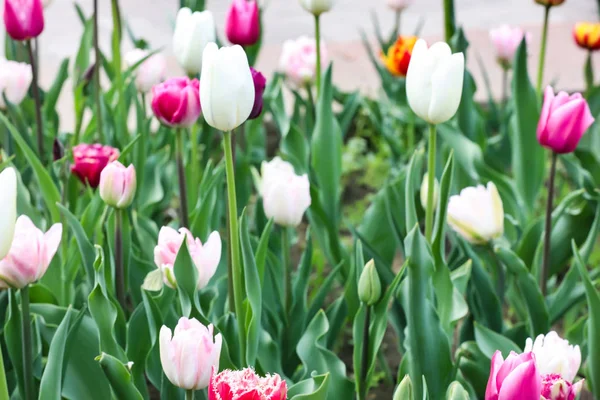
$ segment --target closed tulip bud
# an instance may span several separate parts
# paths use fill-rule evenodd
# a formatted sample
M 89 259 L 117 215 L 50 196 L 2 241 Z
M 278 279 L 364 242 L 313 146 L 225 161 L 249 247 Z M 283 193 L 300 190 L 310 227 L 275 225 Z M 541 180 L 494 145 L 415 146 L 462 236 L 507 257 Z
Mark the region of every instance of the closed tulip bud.
M 279 63 L 279 67 L 284 73 L 289 81 L 296 87 L 301 88 L 314 81 L 316 75 L 317 55 L 315 39 L 306 36 L 302 36 L 295 40 L 288 40 L 283 44 L 283 48 Z M 324 41 L 321 40 L 321 66 L 324 70 L 328 64 L 328 53 Z
M 263 200 L 263 206 L 265 213 L 268 218 L 274 218 L 275 223 L 284 226 L 292 226 L 294 227 L 299 225 L 305 212 L 311 204 L 310 189 L 310 183 L 306 174 L 300 176 L 296 175 L 292 165 L 276 156 L 271 162 L 263 162 L 261 168 L 261 180 L 259 190 L 261 196 Z
M 196 12 L 192 12 L 189 8 L 185 7 L 180 9 L 177 16 L 175 29 L 173 39 L 173 50 L 176 58 L 181 67 L 185 70 L 187 74 L 194 75 L 200 73 L 202 68 L 203 52 L 207 44 L 216 41 L 216 33 L 213 15 L 210 11 Z
M 44 21 L 43 8 L 41 0 L 5 0 L 4 15 L 4 21 L 7 33 L 13 39 L 17 41 L 23 41 L 35 38 L 41 34 L 44 28 Z
M 334 0 L 300 0 L 300 3 L 305 10 L 311 13 L 316 16 L 328 11 L 333 7 Z
M 518 355 L 512 351 L 505 361 L 500 351 L 496 351 L 492 358 L 490 373 L 485 396 L 485 400 L 514 399 L 539 399 L 542 388 L 542 378 L 537 370 L 535 362 L 535 356 L 530 352 Z
M 437 42 L 429 48 L 423 39 L 419 39 L 414 47 L 406 78 L 406 91 L 410 107 L 419 117 L 432 124 L 440 124 L 452 118 L 458 110 L 462 95 L 463 82 L 465 63 L 463 53 L 452 54 L 450 47 L 444 42 Z
M 573 152 L 576 148 L 581 138 L 586 131 L 592 124 L 594 120 L 587 102 L 580 93 L 576 93 L 570 96 L 565 92 L 560 92 L 556 96 L 551 86 L 548 86 L 545 91 L 542 109 L 537 129 L 537 138 L 539 143 L 543 146 L 557 153 L 561 154 Z
M 502 236 L 504 227 L 504 214 L 502 201 L 494 183 L 489 182 L 487 188 L 481 185 L 466 188 L 461 191 L 460 195 L 455 195 L 450 198 L 447 211 L 448 215 L 447 219 L 450 226 L 465 239 L 470 242 L 476 244 L 484 244 L 496 238 Z
M 427 209 L 428 186 L 428 173 L 425 173 L 420 190 L 420 199 L 423 209 Z M 438 180 L 436 178 L 434 181 L 434 192 L 433 196 L 434 200 L 434 207 L 438 207 L 437 206 L 439 199 L 439 193 L 440 189 Z
M 401 12 L 402 11 L 409 6 L 412 2 L 412 0 L 387 0 L 387 5 L 393 10 L 397 12 Z
M 374 260 L 370 260 L 364 267 L 359 280 L 358 287 L 358 294 L 361 301 L 369 306 L 376 304 L 379 300 L 381 296 L 381 284 L 375 265 Z
M 59 246 L 62 234 L 62 225 L 59 223 L 55 224 L 45 233 L 38 229 L 27 216 L 21 215 L 16 222 L 13 240 L 9 252 L 0 262 L 0 289 L 10 288 L 19 289 L 37 281 L 42 278 L 46 271 Z
M 185 128 L 193 126 L 198 119 L 202 111 L 200 102 L 199 91 L 199 82 L 196 78 L 191 80 L 186 77 L 181 78 L 171 78 L 159 84 L 152 87 L 152 101 L 151 106 L 154 114 L 159 121 L 164 124 L 171 127 Z
M 119 156 L 119 150 L 109 146 L 103 146 L 99 144 L 83 144 L 73 147 L 73 154 L 74 162 L 71 168 L 71 172 L 79 178 L 83 184 L 88 184 L 93 188 L 98 187 L 102 170 L 111 162 L 117 160 Z
M 561 5 L 566 0 L 535 0 L 535 2 L 541 5 L 549 7 Z
M 449 386 L 449 387 L 447 391 L 446 398 L 448 400 L 469 400 L 469 394 L 459 382 L 455 381 Z
M 405 375 L 395 392 L 392 400 L 414 400 L 412 383 L 411 379 L 409 375 Z
M 245 46 L 250 46 L 256 44 L 260 37 L 260 20 L 259 7 L 256 0 L 233 0 L 227 13 L 225 25 L 225 33 L 230 43 Z
M 600 50 L 600 23 L 579 22 L 575 26 L 573 32 L 574 38 L 578 46 L 584 49 L 592 51 Z
M 538 335 L 534 342 L 530 337 L 526 341 L 524 352 L 532 352 L 535 356 L 537 368 L 542 375 L 553 374 L 557 374 L 571 383 L 575 378 L 581 365 L 581 352 L 579 346 L 573 346 L 566 340 L 561 338 L 554 330 L 545 335 Z
M 200 390 L 208 387 L 213 368 L 218 369 L 222 343 L 222 337 L 220 333 L 213 337 L 213 325 L 205 326 L 196 319 L 181 318 L 173 333 L 167 326 L 162 326 L 159 339 L 160 347 L 160 359 L 164 373 L 172 384 L 185 390 Z
M 153 86 L 161 82 L 165 79 L 167 66 L 165 56 L 159 52 L 148 57 L 150 52 L 140 49 L 133 49 L 125 55 L 125 60 L 129 68 L 137 64 L 142 60 L 145 60 L 134 70 L 136 88 L 142 93 L 146 93 L 151 90 Z
M 397 40 L 388 50 L 387 54 L 382 52 L 381 59 L 383 63 L 391 74 L 395 76 L 406 76 L 410 62 L 413 49 L 418 39 L 416 36 L 400 36 Z
M 208 400 L 287 400 L 287 384 L 278 374 L 268 375 L 261 377 L 251 368 L 246 369 L 238 371 L 225 370 L 218 374 L 214 371 L 210 381 L 208 392 Z
M 132 203 L 136 190 L 137 185 L 135 168 L 132 164 L 127 167 L 117 161 L 113 161 L 104 168 L 101 173 L 99 188 L 100 196 L 107 205 L 119 209 L 123 209 L 127 207 Z
M 4 95 L 11 104 L 17 105 L 20 104 L 27 95 L 30 86 L 32 81 L 32 70 L 29 64 L 8 60 L 0 59 L 0 109 L 5 109 L 6 105 L 4 99 Z
M 521 28 L 508 26 L 503 24 L 500 28 L 490 30 L 490 37 L 496 53 L 496 58 L 498 62 L 503 68 L 509 70 L 512 66 L 513 60 L 517 50 L 524 37 L 528 43 L 531 41 L 531 34 L 528 32 L 524 32 Z
M 0 208 L 2 211 L 0 214 L 0 259 L 4 258 L 10 250 L 13 239 L 15 228 L 17 209 L 17 176 L 14 168 L 9 167 L 0 172 Z
M 55 138 L 53 142 L 53 152 L 52 150 L 53 156 L 53 160 L 56 161 L 61 160 L 64 156 L 64 147 L 61 141 L 57 138 Z
M 255 94 L 254 83 L 246 54 L 240 45 L 220 48 L 214 43 L 209 43 L 204 50 L 202 71 L 200 85 L 200 96 L 204 118 L 209 125 L 224 132 L 229 132 L 238 127 L 248 119 L 253 108 L 255 100 Z
M 248 119 L 253 119 L 257 118 L 261 115 L 263 108 L 263 97 L 266 86 L 266 80 L 263 74 L 251 67 L 250 67 L 254 84 L 255 93 L 255 97 L 254 104 L 252 110 Z
M 575 400 L 581 391 L 584 381 L 583 379 L 574 384 L 565 380 L 559 374 L 552 374 L 543 376 L 542 383 L 541 400 Z

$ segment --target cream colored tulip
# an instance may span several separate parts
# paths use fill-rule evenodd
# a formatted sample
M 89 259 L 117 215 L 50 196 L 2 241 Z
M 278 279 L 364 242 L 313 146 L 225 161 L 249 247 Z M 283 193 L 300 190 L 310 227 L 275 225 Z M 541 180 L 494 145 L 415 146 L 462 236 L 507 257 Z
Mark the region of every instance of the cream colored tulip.
M 319 15 L 330 10 L 333 6 L 334 0 L 300 0 L 300 4 L 301 4 L 303 8 L 314 15 Z

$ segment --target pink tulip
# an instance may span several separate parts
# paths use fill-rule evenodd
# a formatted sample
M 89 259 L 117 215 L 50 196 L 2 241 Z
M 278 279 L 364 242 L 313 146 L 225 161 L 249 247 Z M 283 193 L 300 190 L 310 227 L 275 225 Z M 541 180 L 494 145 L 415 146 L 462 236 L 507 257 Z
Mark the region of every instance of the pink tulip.
M 208 395 L 208 400 L 285 400 L 287 397 L 287 384 L 278 374 L 268 375 L 263 378 L 256 374 L 254 370 L 249 368 L 239 371 L 225 370 L 218 374 L 213 374 L 210 380 Z
M 13 40 L 22 41 L 31 39 L 40 35 L 44 28 L 44 21 L 43 8 L 41 0 L 5 0 L 4 17 L 5 26 L 8 34 Z
M 283 49 L 280 61 L 280 68 L 291 82 L 298 87 L 302 87 L 315 79 L 317 58 L 316 55 L 316 43 L 314 38 L 310 38 L 306 36 L 302 36 L 296 40 L 288 40 L 283 45 Z M 326 46 L 323 40 L 321 40 L 321 62 L 322 68 L 326 67 L 328 63 Z
M 510 69 L 516 52 L 524 36 L 529 44 L 531 38 L 531 34 L 517 27 L 512 27 L 507 25 L 503 25 L 496 29 L 492 29 L 490 32 L 490 38 L 495 48 L 497 59 L 501 66 L 506 69 Z
M 583 385 L 583 379 L 574 384 L 564 379 L 559 374 L 548 374 L 543 377 L 542 384 L 542 399 L 547 400 L 574 400 L 581 390 Z
M 170 382 L 176 386 L 188 390 L 200 390 L 206 388 L 209 384 L 213 368 L 218 369 L 223 337 L 219 334 L 213 337 L 213 325 L 205 326 L 195 319 L 184 318 L 180 319 L 172 336 L 172 331 L 165 326 L 161 327 L 159 340 L 160 346 L 160 357 L 163 370 Z
M 173 269 L 177 255 L 184 239 L 187 240 L 186 244 L 190 255 L 197 269 L 198 277 L 197 288 L 200 289 L 206 287 L 209 281 L 215 273 L 221 258 L 222 245 L 219 233 L 215 231 L 210 234 L 204 246 L 198 238 L 194 238 L 192 234 L 188 229 L 184 228 L 179 229 L 179 232 L 172 228 L 165 226 L 159 231 L 158 243 L 154 250 L 154 260 L 157 267 L 163 271 L 163 279 L 166 285 L 173 288 L 177 285 Z
M 592 124 L 594 120 L 587 102 L 579 92 L 570 96 L 564 92 L 560 92 L 555 96 L 553 89 L 549 86 L 545 90 L 543 107 L 537 129 L 537 138 L 539 143 L 557 153 L 561 154 L 573 152 L 576 148 L 581 138 L 585 132 Z
M 199 89 L 199 81 L 196 79 L 191 80 L 186 77 L 182 78 L 171 78 L 162 83 L 155 85 L 152 89 L 152 108 L 155 115 L 163 124 L 173 127 L 191 127 L 197 120 L 201 112 Z
M 263 97 L 266 86 L 266 79 L 262 73 L 251 67 L 250 68 L 254 84 L 255 93 L 254 104 L 252 110 L 248 119 L 253 119 L 257 118 L 261 115 L 263 108 Z
M 412 0 L 387 0 L 387 5 L 393 10 L 397 12 L 401 12 L 402 11 L 409 6 L 412 2 Z
M 120 209 L 126 208 L 132 203 L 136 190 L 136 172 L 133 164 L 126 167 L 118 161 L 113 161 L 102 170 L 100 178 L 99 191 L 101 197 L 107 205 Z
M 101 172 L 107 164 L 119 158 L 119 150 L 109 146 L 104 146 L 100 144 L 87 144 L 83 143 L 73 147 L 73 153 L 74 163 L 71 167 L 71 172 L 77 176 L 84 184 L 89 184 L 93 189 L 99 186 Z
M 149 51 L 140 49 L 134 49 L 125 54 L 125 60 L 129 68 L 132 67 L 142 60 L 145 60 L 134 70 L 136 88 L 142 93 L 146 93 L 151 90 L 153 86 L 160 83 L 165 79 L 167 67 L 167 62 L 165 56 L 160 53 L 156 53 L 148 57 L 150 53 Z
M 542 388 L 542 379 L 536 368 L 535 357 L 531 352 L 518 355 L 512 351 L 505 361 L 500 351 L 496 351 L 492 358 L 490 375 L 486 389 L 485 400 L 539 400 Z
M 260 38 L 260 21 L 259 8 L 256 0 L 233 0 L 226 16 L 225 31 L 229 42 L 243 46 L 250 46 L 255 44 Z
M 20 289 L 42 278 L 46 271 L 59 246 L 62 234 L 62 225 L 59 223 L 55 224 L 45 233 L 38 229 L 27 216 L 21 215 L 16 222 L 14 236 L 11 247 L 6 257 L 0 260 L 0 289 L 15 288 Z

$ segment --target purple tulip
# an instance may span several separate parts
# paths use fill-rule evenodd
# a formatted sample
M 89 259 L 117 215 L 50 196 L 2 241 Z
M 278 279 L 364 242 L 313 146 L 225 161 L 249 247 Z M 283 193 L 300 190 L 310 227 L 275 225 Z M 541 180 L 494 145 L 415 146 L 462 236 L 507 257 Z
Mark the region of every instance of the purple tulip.
M 263 96 L 266 86 L 266 79 L 263 74 L 251 67 L 250 68 L 252 75 L 255 90 L 255 94 L 254 103 L 252 110 L 248 119 L 254 119 L 260 116 L 262 112 L 263 108 Z

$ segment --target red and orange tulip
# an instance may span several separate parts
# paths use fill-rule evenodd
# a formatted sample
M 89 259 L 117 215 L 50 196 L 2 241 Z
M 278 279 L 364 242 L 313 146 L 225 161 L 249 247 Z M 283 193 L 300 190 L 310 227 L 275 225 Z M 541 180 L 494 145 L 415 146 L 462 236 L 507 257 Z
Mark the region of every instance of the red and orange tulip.
M 574 38 L 578 46 L 585 49 L 592 51 L 596 50 L 600 50 L 600 23 L 580 22 L 575 25 L 573 32 Z
M 413 49 L 418 38 L 415 36 L 399 36 L 397 40 L 388 50 L 387 54 L 381 52 L 381 60 L 391 74 L 395 76 L 406 76 Z

